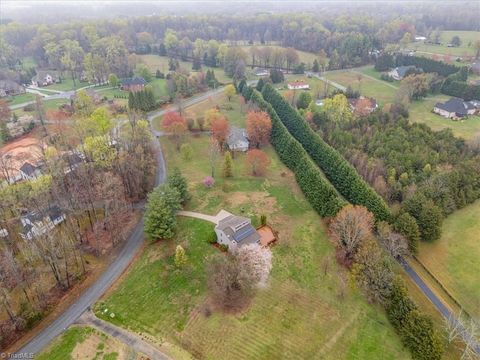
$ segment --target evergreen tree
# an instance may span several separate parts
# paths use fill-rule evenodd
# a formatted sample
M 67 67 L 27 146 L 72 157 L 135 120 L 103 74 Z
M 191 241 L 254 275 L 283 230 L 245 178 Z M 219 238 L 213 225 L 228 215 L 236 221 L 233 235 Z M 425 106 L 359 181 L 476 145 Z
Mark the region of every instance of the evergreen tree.
M 257 83 L 256 88 L 257 91 L 262 91 L 263 87 L 265 83 L 263 79 L 264 78 L 260 78 Z
M 0 122 L 0 142 L 5 142 L 9 140 L 10 138 L 10 134 L 6 124 L 4 121 Z
M 247 85 L 245 79 L 242 79 L 238 85 L 237 88 L 237 92 L 241 94 L 243 89 L 243 87 Z
M 175 257 L 174 259 L 175 265 L 179 268 L 184 266 L 185 265 L 186 265 L 188 259 L 186 255 L 185 251 L 181 245 L 177 245 L 175 253 Z
M 312 98 L 309 92 L 302 92 L 297 100 L 297 104 L 296 104 L 298 109 L 307 109 L 310 104 L 312 100 Z
M 197 71 L 201 69 L 201 62 L 199 58 L 195 57 L 193 60 L 192 69 L 193 70 Z
M 417 253 L 418 249 L 418 245 L 420 238 L 420 233 L 419 228 L 414 218 L 408 213 L 404 212 L 398 217 L 393 225 L 394 230 L 399 233 L 405 236 L 409 243 L 409 248 L 412 253 Z
M 181 202 L 183 203 L 189 200 L 191 197 L 188 191 L 188 188 L 186 178 L 182 176 L 181 171 L 177 168 L 175 168 L 173 172 L 168 178 L 167 184 L 172 187 L 176 189 L 179 193 L 180 194 Z
M 171 71 L 175 71 L 177 67 L 176 64 L 175 60 L 172 58 L 170 58 L 168 63 L 169 67 L 170 72 Z
M 226 177 L 233 177 L 233 171 L 232 166 L 233 168 L 232 161 L 232 157 L 230 152 L 228 150 L 225 154 L 223 168 L 223 176 Z
M 312 71 L 316 73 L 319 72 L 319 64 L 317 59 L 315 59 L 313 63 L 312 70 Z
M 128 102 L 128 106 L 130 110 L 136 110 L 137 108 L 136 100 L 135 96 L 133 92 L 129 92 Z
M 159 48 L 158 52 L 160 56 L 166 56 L 167 54 L 167 52 L 164 44 L 162 42 L 159 46 Z

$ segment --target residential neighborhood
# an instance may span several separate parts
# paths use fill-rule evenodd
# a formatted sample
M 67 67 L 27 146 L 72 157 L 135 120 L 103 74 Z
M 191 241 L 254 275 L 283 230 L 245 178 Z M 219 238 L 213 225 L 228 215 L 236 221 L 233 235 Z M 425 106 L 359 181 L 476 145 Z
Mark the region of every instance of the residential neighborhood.
M 0 16 L 0 358 L 112 360 L 276 359 L 375 360 L 472 360 L 480 357 L 480 221 L 480 34 L 477 2 L 362 1 L 358 2 L 241 2 L 68 1 L 42 2 L 2 0 Z

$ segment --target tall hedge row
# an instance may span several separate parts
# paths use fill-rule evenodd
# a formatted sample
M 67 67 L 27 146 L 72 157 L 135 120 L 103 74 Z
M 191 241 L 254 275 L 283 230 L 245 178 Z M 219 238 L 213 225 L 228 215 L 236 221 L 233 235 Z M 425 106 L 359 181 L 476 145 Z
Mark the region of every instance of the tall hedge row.
M 304 148 L 310 156 L 323 171 L 326 176 L 341 195 L 347 200 L 353 204 L 366 206 L 373 213 L 378 220 L 388 220 L 390 216 L 389 208 L 383 199 L 366 183 L 352 166 L 332 147 L 325 142 L 318 134 L 314 132 L 300 114 L 292 107 L 288 103 L 271 85 L 267 84 L 262 90 L 263 98 L 270 103 L 281 121 L 293 136 Z
M 461 69 L 455 65 L 447 64 L 444 62 L 431 59 L 424 57 L 422 57 L 403 55 L 400 54 L 395 57 L 396 66 L 408 66 L 413 65 L 417 67 L 422 68 L 424 72 L 434 72 L 442 76 L 446 77 L 459 71 Z
M 271 142 L 283 163 L 294 172 L 297 182 L 311 205 L 321 216 L 334 216 L 346 203 L 339 195 L 335 189 L 324 177 L 319 168 L 315 165 L 301 145 L 288 131 L 282 123 L 272 106 L 264 100 L 259 92 L 249 87 L 245 86 L 242 93 L 245 98 L 254 102 L 264 111 L 268 113 L 272 122 Z

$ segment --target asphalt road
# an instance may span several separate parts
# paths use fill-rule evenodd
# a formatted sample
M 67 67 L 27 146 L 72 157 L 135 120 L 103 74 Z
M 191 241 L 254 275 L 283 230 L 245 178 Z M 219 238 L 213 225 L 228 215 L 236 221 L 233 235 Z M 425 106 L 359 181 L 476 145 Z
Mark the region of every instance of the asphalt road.
M 71 325 L 90 307 L 107 291 L 114 282 L 124 271 L 133 259 L 143 242 L 144 237 L 143 228 L 143 219 L 135 226 L 134 230 L 126 242 L 123 248 L 117 257 L 104 273 L 100 276 L 98 280 L 79 297 L 78 300 L 67 309 L 23 347 L 14 354 L 35 354 L 39 352 L 46 346 L 56 337 L 62 333 Z M 163 183 L 166 179 L 166 167 L 162 151 L 159 142 L 155 141 L 155 146 L 157 150 L 157 170 L 155 182 L 156 185 Z M 215 89 L 183 101 L 182 106 L 185 108 L 207 99 L 223 91 L 223 87 Z M 148 116 L 149 121 L 169 111 L 177 109 L 175 105 L 168 108 L 152 112 Z M 151 128 L 152 133 L 158 138 L 163 133 Z
M 399 262 L 408 275 L 415 283 L 421 290 L 430 301 L 437 309 L 442 315 L 446 319 L 450 321 L 454 321 L 458 323 L 458 319 L 456 317 L 433 292 L 428 286 L 420 277 L 412 267 L 402 258 L 400 258 Z M 471 340 L 472 336 L 460 323 L 459 328 L 461 329 L 462 335 L 465 341 Z M 480 345 L 478 342 L 473 346 L 477 354 L 480 354 Z

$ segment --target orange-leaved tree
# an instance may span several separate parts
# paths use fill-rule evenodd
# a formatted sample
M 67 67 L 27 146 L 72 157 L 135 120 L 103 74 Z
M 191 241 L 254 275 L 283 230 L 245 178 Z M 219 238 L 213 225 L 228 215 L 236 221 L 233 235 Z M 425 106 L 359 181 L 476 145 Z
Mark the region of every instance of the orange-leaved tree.
M 270 163 L 270 160 L 267 155 L 262 151 L 258 149 L 253 149 L 248 151 L 246 159 L 247 163 L 251 170 L 253 176 L 261 176 L 265 174 L 267 168 Z
M 185 134 L 187 129 L 186 119 L 177 112 L 171 111 L 164 115 L 162 122 L 162 126 L 169 134 L 173 139 L 176 144 L 177 150 L 181 149 L 180 148 L 181 140 Z
M 246 124 L 248 137 L 250 142 L 253 146 L 257 148 L 268 143 L 270 136 L 272 127 L 272 123 L 270 118 L 267 113 L 262 111 L 257 112 L 252 111 L 247 114 Z

